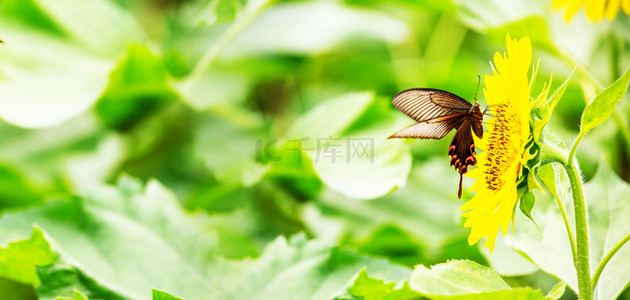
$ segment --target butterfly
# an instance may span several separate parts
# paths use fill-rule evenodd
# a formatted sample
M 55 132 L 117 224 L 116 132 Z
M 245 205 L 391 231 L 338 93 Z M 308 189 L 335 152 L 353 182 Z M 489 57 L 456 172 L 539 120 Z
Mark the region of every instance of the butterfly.
M 441 139 L 455 127 L 456 131 L 449 148 L 450 165 L 459 171 L 460 177 L 458 195 L 461 199 L 463 174 L 467 172 L 469 166 L 474 166 L 477 161 L 475 157 L 475 147 L 472 132 L 481 139 L 484 133 L 482 122 L 484 113 L 482 113 L 478 101 L 472 104 L 457 95 L 438 89 L 427 89 L 415 88 L 401 92 L 393 98 L 393 104 L 397 109 L 418 122 L 394 134 L 388 138 L 400 138 Z

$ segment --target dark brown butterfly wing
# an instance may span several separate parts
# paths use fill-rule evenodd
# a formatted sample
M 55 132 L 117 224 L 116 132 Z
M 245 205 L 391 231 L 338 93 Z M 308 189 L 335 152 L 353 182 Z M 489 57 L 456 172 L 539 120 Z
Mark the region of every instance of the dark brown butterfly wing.
M 449 147 L 450 164 L 456 168 L 460 174 L 458 197 L 461 198 L 463 174 L 468 171 L 468 167 L 476 164 L 474 141 L 472 135 L 473 128 L 480 138 L 483 134 L 483 129 L 481 121 L 483 117 L 476 102 L 474 106 L 464 99 L 458 96 L 445 91 L 434 89 L 410 89 L 400 93 L 393 98 L 393 103 L 396 108 L 418 122 L 394 134 L 389 138 L 406 138 L 441 139 L 454 128 L 458 129 Z
M 434 89 L 410 89 L 402 92 L 395 96 L 393 100 L 393 105 L 399 110 L 418 122 L 428 121 L 428 120 L 453 114 L 469 113 L 472 106 L 468 101 L 456 95 L 445 91 Z
M 463 174 L 467 172 L 469 166 L 474 166 L 477 161 L 475 157 L 476 152 L 475 149 L 474 140 L 472 134 L 472 126 L 481 126 L 481 122 L 470 116 L 463 120 L 460 126 L 458 126 L 457 131 L 451 143 L 448 154 L 449 154 L 451 160 L 450 165 L 455 167 L 460 172 L 460 180 L 458 193 L 458 197 L 461 198 L 462 190 L 462 184 Z
M 462 122 L 462 117 L 467 114 L 462 113 L 457 113 L 442 117 L 435 118 L 431 120 L 414 124 L 390 136 L 389 138 L 410 138 L 431 139 L 435 139 L 437 140 L 442 138 L 458 125 Z

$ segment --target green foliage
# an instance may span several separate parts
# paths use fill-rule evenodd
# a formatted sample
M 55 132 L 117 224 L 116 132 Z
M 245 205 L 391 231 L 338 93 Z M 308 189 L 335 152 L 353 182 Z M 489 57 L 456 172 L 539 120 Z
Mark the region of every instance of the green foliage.
M 419 297 L 420 295 L 409 288 L 409 287 L 406 281 L 401 288 L 396 288 L 396 283 L 394 282 L 386 283 L 382 280 L 370 278 L 365 270 L 361 270 L 352 287 L 348 288 L 348 293 L 354 297 L 358 297 L 365 300 L 396 300 L 415 299 Z
M 570 298 L 578 288 L 570 244 L 558 204 L 564 205 L 569 223 L 574 224 L 572 190 L 563 167 L 545 160 L 549 148 L 568 153 L 563 141 L 585 138 L 577 155 L 585 176 L 591 239 L 592 268 L 628 233 L 630 133 L 626 119 L 630 108 L 624 101 L 630 70 L 620 76 L 628 61 L 626 17 L 622 12 L 610 27 L 575 19 L 570 25 L 560 22 L 560 12 L 549 11 L 549 1 L 384 1 L 163 0 L 159 1 L 93 0 L 7 0 L 0 2 L 0 228 L 0 298 L 13 299 L 377 299 L 543 299 Z M 543 89 L 532 82 L 532 131 L 519 184 L 520 202 L 511 237 L 498 237 L 494 253 L 468 245 L 469 228 L 463 228 L 460 208 L 474 180 L 464 177 L 462 201 L 456 198 L 458 175 L 448 164 L 447 150 L 453 133 L 440 140 L 388 140 L 389 135 L 415 122 L 391 107 L 392 96 L 409 87 L 443 88 L 471 100 L 478 77 L 492 72 L 487 63 L 495 52 L 504 52 L 507 32 L 514 38 L 529 36 L 533 42 L 533 59 L 542 57 L 534 72 Z M 595 292 L 599 299 L 615 299 L 628 287 L 630 255 L 626 244 L 603 269 Z M 603 90 L 599 82 L 615 82 Z M 476 97 L 484 104 L 482 90 Z
M 626 93 L 630 79 L 630 66 L 626 71 L 624 75 L 619 78 L 613 83 L 605 89 L 600 92 L 584 110 L 581 120 L 580 132 L 580 136 L 583 136 L 593 128 L 597 126 L 610 117 L 616 104 L 621 100 Z
M 52 252 L 48 243 L 39 229 L 35 228 L 30 239 L 17 242 L 10 243 L 6 249 L 0 248 L 0 260 L 2 263 L 0 266 L 0 276 L 20 283 L 38 286 L 40 283 L 36 273 L 36 266 L 42 266 L 49 265 L 53 263 L 57 260 L 57 256 Z
M 458 261 L 454 260 L 446 263 L 435 265 L 429 269 L 422 265 L 417 266 L 412 275 L 410 283 L 411 288 L 417 291 L 424 296 L 431 299 L 543 299 L 542 294 L 538 291 L 527 288 L 523 288 L 511 289 L 509 285 L 493 270 L 471 261 Z
M 182 299 L 171 295 L 165 292 L 153 289 L 152 292 L 152 299 L 155 300 L 182 300 Z

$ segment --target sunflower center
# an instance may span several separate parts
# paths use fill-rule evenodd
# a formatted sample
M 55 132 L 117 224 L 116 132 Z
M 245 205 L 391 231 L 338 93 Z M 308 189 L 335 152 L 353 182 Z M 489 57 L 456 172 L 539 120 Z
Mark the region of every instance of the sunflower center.
M 488 189 L 493 190 L 499 190 L 505 182 L 501 177 L 514 162 L 517 162 L 518 150 L 515 146 L 515 139 L 520 139 L 520 118 L 509 101 L 494 105 L 494 114 L 493 127 L 489 134 L 487 154 L 487 159 L 485 165 L 485 178 Z

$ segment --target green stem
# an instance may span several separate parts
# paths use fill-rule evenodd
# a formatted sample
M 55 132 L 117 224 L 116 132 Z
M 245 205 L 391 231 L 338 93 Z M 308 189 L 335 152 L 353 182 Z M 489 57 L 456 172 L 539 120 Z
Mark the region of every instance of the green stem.
M 585 135 L 585 133 L 580 132 L 580 133 L 574 142 L 570 150 L 569 155 L 565 163 L 565 165 L 572 165 L 572 163 L 573 163 L 576 151 L 579 144 L 581 142 Z
M 630 233 L 628 233 L 625 237 L 616 244 L 606 255 L 602 260 L 598 266 L 593 276 L 593 288 L 594 290 L 597 285 L 597 284 L 602 272 L 606 265 L 616 253 L 624 244 L 630 240 Z
M 588 222 L 586 212 L 586 207 L 581 178 L 576 164 L 563 164 L 570 181 L 573 198 L 574 206 L 576 237 L 576 255 L 574 258 L 574 263 L 577 271 L 579 294 L 579 298 L 583 300 L 589 300 L 593 299 L 593 291 L 590 272 Z
M 562 215 L 565 226 L 568 236 L 571 248 L 572 253 L 572 257 L 576 258 L 577 252 L 576 254 L 575 236 L 571 227 L 566 210 L 560 198 L 554 195 L 554 197 Z M 556 162 L 563 166 L 566 159 L 562 154 L 561 150 L 554 147 L 550 147 L 549 145 L 545 145 L 542 147 L 546 148 L 543 153 L 543 159 L 541 162 L 541 166 Z
M 572 251 L 574 263 L 577 273 L 579 298 L 583 300 L 589 300 L 593 299 L 593 290 L 590 272 L 590 263 L 588 225 L 586 211 L 586 206 L 581 178 L 576 164 L 572 163 L 573 160 L 566 159 L 563 150 L 548 144 L 543 144 L 542 155 L 543 163 L 557 162 L 563 166 L 566 172 L 570 182 L 574 205 L 575 225 L 575 241 L 573 241 L 573 235 L 571 231 L 568 219 L 565 212 L 563 215 L 572 247 Z M 562 204 L 558 202 L 562 212 Z M 579 143 L 578 139 L 575 144 Z

